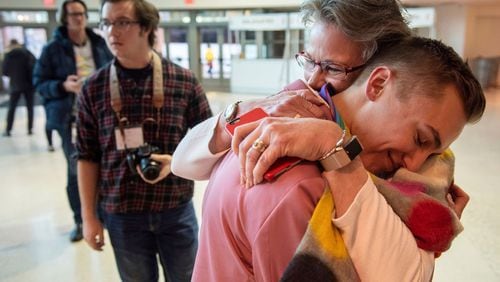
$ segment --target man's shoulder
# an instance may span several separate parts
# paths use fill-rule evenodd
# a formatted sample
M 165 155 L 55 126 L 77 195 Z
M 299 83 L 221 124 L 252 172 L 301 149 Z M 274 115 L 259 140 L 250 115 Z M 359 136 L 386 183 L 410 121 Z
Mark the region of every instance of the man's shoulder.
M 91 29 L 90 28 L 86 28 L 86 32 L 92 44 L 105 44 L 105 39 L 99 34 L 98 34 Z
M 24 60 L 29 59 L 32 55 L 30 51 L 25 48 L 16 48 L 14 49 L 13 49 L 7 53 L 6 53 L 4 58 L 7 59 L 9 58 L 15 60 Z
M 26 58 L 30 58 L 30 57 L 34 56 L 27 48 L 23 47 L 21 48 L 17 48 L 15 51 L 19 53 L 21 55 Z
M 102 84 L 106 82 L 106 80 L 105 78 L 109 76 L 110 64 L 112 63 L 110 62 L 105 65 L 92 73 L 87 79 L 88 83 L 93 85 L 98 84 L 96 83 Z
M 194 73 L 190 70 L 178 65 L 167 59 L 162 57 L 162 63 L 163 65 L 164 63 L 167 74 L 172 76 L 176 78 L 181 78 L 185 80 L 190 80 L 195 79 L 195 77 Z
M 60 52 L 60 50 L 68 47 L 68 45 L 65 39 L 61 38 L 54 38 L 47 42 L 43 49 L 44 52 Z

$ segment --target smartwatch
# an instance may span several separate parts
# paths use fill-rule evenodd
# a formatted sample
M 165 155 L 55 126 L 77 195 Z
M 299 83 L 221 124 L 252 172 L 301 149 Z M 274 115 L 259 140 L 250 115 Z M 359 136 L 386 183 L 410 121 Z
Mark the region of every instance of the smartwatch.
M 230 104 L 225 110 L 223 115 L 226 122 L 226 123 L 230 123 L 232 121 L 237 117 L 238 111 L 238 105 L 243 101 L 237 101 L 237 102 Z
M 329 155 L 319 161 L 323 167 L 325 171 L 337 170 L 347 165 L 362 152 L 363 148 L 356 135 L 352 135 L 346 142 L 339 142 Z

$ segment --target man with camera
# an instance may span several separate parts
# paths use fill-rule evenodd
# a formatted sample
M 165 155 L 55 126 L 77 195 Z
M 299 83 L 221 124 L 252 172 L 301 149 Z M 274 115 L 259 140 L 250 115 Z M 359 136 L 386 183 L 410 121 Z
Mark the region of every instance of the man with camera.
M 192 201 L 194 182 L 170 174 L 170 162 L 172 153 L 189 128 L 204 120 L 212 115 L 207 99 L 201 86 L 191 72 L 161 58 L 152 48 L 159 19 L 158 10 L 148 2 L 141 0 L 109 0 L 102 3 L 100 27 L 115 58 L 112 63 L 99 70 L 87 80 L 78 99 L 78 136 L 77 140 L 78 158 L 78 177 L 81 196 L 84 238 L 91 248 L 101 251 L 104 245 L 103 226 L 95 212 L 98 204 L 103 211 L 104 223 L 107 227 L 121 279 L 125 281 L 157 281 L 159 276 L 157 255 L 159 255 L 166 281 L 190 281 L 196 252 L 198 227 Z

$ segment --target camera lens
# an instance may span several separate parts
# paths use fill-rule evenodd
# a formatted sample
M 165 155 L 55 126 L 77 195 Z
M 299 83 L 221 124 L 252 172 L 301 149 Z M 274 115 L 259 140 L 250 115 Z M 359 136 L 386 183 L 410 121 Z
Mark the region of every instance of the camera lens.
M 141 162 L 141 170 L 145 178 L 149 180 L 153 180 L 157 178 L 159 176 L 160 172 L 160 165 L 155 161 L 148 159 L 142 159 Z

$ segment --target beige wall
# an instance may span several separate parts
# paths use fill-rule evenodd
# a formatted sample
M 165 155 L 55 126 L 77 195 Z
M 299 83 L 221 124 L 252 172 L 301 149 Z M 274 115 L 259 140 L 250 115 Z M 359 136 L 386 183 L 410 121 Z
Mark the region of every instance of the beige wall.
M 435 26 L 436 32 L 436 38 L 452 46 L 459 54 L 465 58 L 475 58 L 479 56 L 486 57 L 500 57 L 500 4 L 496 5 L 467 5 L 448 4 L 436 6 L 436 22 Z
M 464 56 L 471 58 L 479 56 L 488 57 L 500 57 L 500 5 L 493 6 L 473 6 L 468 9 L 467 24 L 467 28 L 465 34 Z
M 465 39 L 464 35 L 466 30 L 467 20 L 466 22 L 467 14 L 467 8 L 462 5 L 442 5 L 436 7 L 436 11 L 435 34 L 436 38 L 441 40 L 455 49 L 457 53 L 463 56 L 464 52 L 465 44 Z

